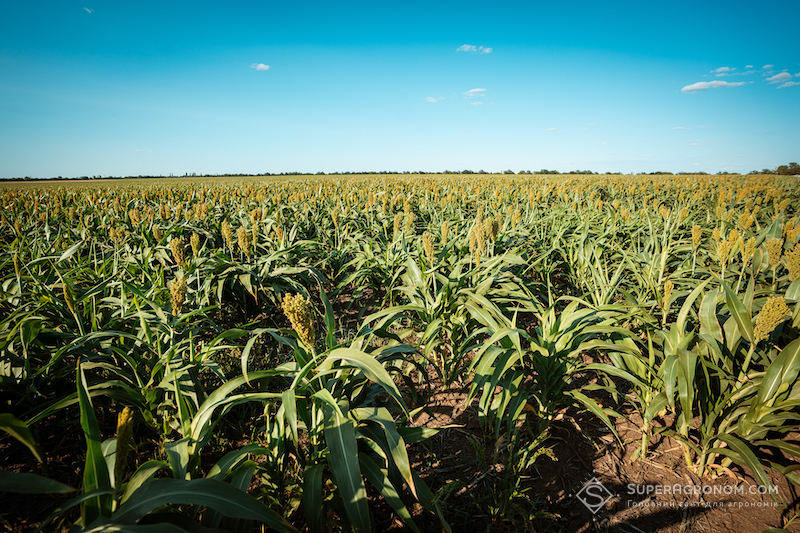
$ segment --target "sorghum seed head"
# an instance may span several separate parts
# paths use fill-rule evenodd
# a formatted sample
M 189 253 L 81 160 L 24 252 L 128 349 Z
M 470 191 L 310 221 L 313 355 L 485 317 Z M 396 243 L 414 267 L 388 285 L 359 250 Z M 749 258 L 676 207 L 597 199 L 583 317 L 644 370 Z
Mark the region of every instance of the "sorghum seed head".
M 773 267 L 777 267 L 780 261 L 783 248 L 783 240 L 778 238 L 772 238 L 767 240 L 765 244 L 766 249 L 770 263 Z
M 285 315 L 290 321 L 292 328 L 297 334 L 303 344 L 309 348 L 313 348 L 315 339 L 315 333 L 312 312 L 311 302 L 299 294 L 289 295 L 287 294 L 282 301 L 282 308 Z
M 430 231 L 425 231 L 422 236 L 423 249 L 428 260 L 429 264 L 433 264 L 435 256 L 434 253 L 434 248 L 433 237 Z
M 724 267 L 726 265 L 732 246 L 732 242 L 726 239 L 721 239 L 717 244 L 717 254 L 719 259 L 720 265 Z
M 185 245 L 181 237 L 173 237 L 170 241 L 169 245 L 172 255 L 173 259 L 178 266 L 183 266 L 185 261 L 184 252 Z
M 486 229 L 489 239 L 495 241 L 497 238 L 499 230 L 499 222 L 496 217 L 490 219 L 487 225 L 488 226 Z
M 232 251 L 233 249 L 233 234 L 232 229 L 229 222 L 226 220 L 222 222 L 221 228 L 221 232 L 226 246 Z
M 393 234 L 395 238 L 400 234 L 401 227 L 403 218 L 403 214 L 398 212 L 395 215 L 393 223 Z
M 177 316 L 180 312 L 185 301 L 185 297 L 187 292 L 187 284 L 185 278 L 182 276 L 178 276 L 169 283 L 169 287 L 171 298 L 172 314 Z
M 692 228 L 692 245 L 695 250 L 698 248 L 701 242 L 702 234 L 702 229 L 700 225 L 694 225 Z
M 743 267 L 747 266 L 747 265 L 754 255 L 756 247 L 756 239 L 752 236 L 743 246 L 740 237 L 740 246 L 742 257 Z
M 413 233 L 414 227 L 416 220 L 416 215 L 412 212 L 408 212 L 404 218 L 404 227 L 406 232 L 410 234 Z
M 794 281 L 800 278 L 800 243 L 797 243 L 793 248 L 785 253 L 784 258 L 784 263 L 787 268 L 790 281 Z
M 246 229 L 241 225 L 237 231 L 238 245 L 240 249 L 245 255 L 249 257 L 250 253 L 250 240 L 249 235 Z
M 782 321 L 790 315 L 790 311 L 783 297 L 778 296 L 768 298 L 755 320 L 754 335 L 754 342 L 758 342 L 768 337 Z
M 199 255 L 200 249 L 200 238 L 199 234 L 193 233 L 190 238 L 190 242 L 194 258 L 195 257 L 196 259 Z
M 117 425 L 116 454 L 114 472 L 116 483 L 122 483 L 127 462 L 127 458 L 133 436 L 133 423 L 134 425 L 133 410 L 127 405 L 122 411 L 118 413 Z
M 673 282 L 671 280 L 667 280 L 664 284 L 664 300 L 663 300 L 665 309 L 669 304 L 669 302 L 674 286 Z

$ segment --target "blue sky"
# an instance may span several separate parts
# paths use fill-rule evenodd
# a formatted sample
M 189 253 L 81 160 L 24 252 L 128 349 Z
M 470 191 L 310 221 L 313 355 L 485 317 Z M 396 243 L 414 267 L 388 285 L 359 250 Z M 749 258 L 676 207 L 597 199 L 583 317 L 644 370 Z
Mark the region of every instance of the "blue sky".
M 591 170 L 600 172 L 705 171 L 747 172 L 800 160 L 800 48 L 794 30 L 800 7 L 797 1 L 647 2 L 411 2 L 206 2 L 64 0 L 5 3 L 0 21 L 0 177 L 109 176 L 223 173 L 455 170 Z

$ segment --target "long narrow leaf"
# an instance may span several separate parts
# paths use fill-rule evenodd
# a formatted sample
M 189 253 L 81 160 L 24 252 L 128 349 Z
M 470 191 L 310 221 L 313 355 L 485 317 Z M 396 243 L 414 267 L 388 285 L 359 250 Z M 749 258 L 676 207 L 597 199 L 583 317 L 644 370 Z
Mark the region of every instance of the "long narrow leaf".
M 26 424 L 18 419 L 13 415 L 9 413 L 0 414 L 0 430 L 4 431 L 26 446 L 34 455 L 38 462 L 44 462 L 39 452 L 29 428 Z
M 75 489 L 52 479 L 31 473 L 22 473 L 3 470 L 0 470 L 0 492 L 28 493 L 33 494 L 58 493 L 66 493 L 75 491 Z
M 83 479 L 83 492 L 104 491 L 112 489 L 107 466 L 102 450 L 102 444 L 99 426 L 96 419 L 83 370 L 78 362 L 77 372 L 78 376 L 77 390 L 81 416 L 79 421 L 84 432 L 87 448 Z M 90 523 L 101 516 L 107 516 L 111 513 L 112 501 L 110 495 L 103 493 L 85 503 L 82 507 L 82 516 L 86 524 Z
M 294 528 L 279 515 L 251 496 L 225 482 L 214 479 L 179 480 L 164 478 L 148 482 L 145 490 L 138 490 L 124 503 L 112 517 L 113 522 L 124 524 L 133 524 L 152 511 L 166 504 L 199 505 L 212 508 L 229 517 L 256 520 L 282 532 L 297 532 Z
M 355 533 L 365 533 L 371 531 L 371 527 L 367 502 L 366 490 L 361 476 L 355 432 L 353 422 L 343 414 L 339 408 L 329 402 L 325 402 L 322 407 L 323 411 L 325 440 L 330 452 L 329 463 L 344 504 L 346 512 Z

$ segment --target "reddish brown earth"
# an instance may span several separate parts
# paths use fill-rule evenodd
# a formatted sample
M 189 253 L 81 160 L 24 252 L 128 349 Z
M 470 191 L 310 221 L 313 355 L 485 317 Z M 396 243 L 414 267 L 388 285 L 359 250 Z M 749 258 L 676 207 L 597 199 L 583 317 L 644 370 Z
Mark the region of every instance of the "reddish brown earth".
M 418 465 L 432 490 L 442 495 L 444 512 L 454 531 L 618 532 L 625 533 L 733 532 L 756 533 L 785 525 L 798 509 L 798 490 L 779 475 L 773 477 L 779 494 L 789 505 L 789 510 L 776 504 L 769 495 L 757 493 L 759 487 L 747 471 L 734 467 L 722 478 L 702 480 L 686 467 L 681 446 L 673 439 L 654 436 L 646 458 L 631 460 L 641 438 L 636 416 L 617 420 L 615 425 L 622 441 L 621 445 L 598 419 L 569 413 L 551 426 L 551 436 L 545 445 L 551 448 L 556 461 L 543 455 L 520 478 L 519 492 L 525 491 L 523 498 L 513 500 L 528 512 L 519 514 L 507 513 L 504 519 L 491 517 L 492 506 L 502 502 L 503 489 L 514 483 L 504 476 L 507 457 L 498 443 L 480 428 L 476 406 L 464 408 L 465 392 L 453 388 L 432 393 L 429 398 L 432 414 L 420 413 L 414 424 L 446 428 L 417 451 Z M 440 531 L 440 525 L 427 514 L 417 514 L 417 522 L 423 531 Z M 403 528 L 395 518 L 382 523 L 378 529 Z M 800 531 L 800 519 L 787 527 L 788 531 Z M 581 501 L 581 496 L 590 505 L 597 506 L 594 514 Z

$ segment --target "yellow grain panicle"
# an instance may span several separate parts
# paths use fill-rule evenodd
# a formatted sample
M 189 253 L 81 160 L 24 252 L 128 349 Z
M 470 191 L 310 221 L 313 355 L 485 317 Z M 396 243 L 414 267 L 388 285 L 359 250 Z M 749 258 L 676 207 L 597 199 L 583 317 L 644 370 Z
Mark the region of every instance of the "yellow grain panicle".
M 313 348 L 315 339 L 315 332 L 313 319 L 311 301 L 298 294 L 286 295 L 282 301 L 282 308 L 285 315 L 290 321 L 292 328 L 297 334 L 303 344 L 309 348 Z
M 783 297 L 779 296 L 775 296 L 767 299 L 755 321 L 754 332 L 754 342 L 758 342 L 768 337 L 782 321 L 790 315 L 790 311 Z
M 193 255 L 195 258 L 199 257 L 200 249 L 200 237 L 198 233 L 193 233 L 190 238 L 190 243 L 192 250 Z
M 116 452 L 114 472 L 116 483 L 122 483 L 127 463 L 127 459 L 133 438 L 133 430 L 134 422 L 133 411 L 130 406 L 126 406 L 118 413 L 116 437 Z
M 702 234 L 702 227 L 699 225 L 694 225 L 692 228 L 692 245 L 694 250 L 697 250 L 701 242 Z
M 187 291 L 187 284 L 185 279 L 183 276 L 179 276 L 169 282 L 169 288 L 171 297 L 172 313 L 174 315 L 178 315 L 181 311 L 183 304 L 184 304 Z
M 250 247 L 250 237 L 247 231 L 244 226 L 240 226 L 237 231 L 238 245 L 240 249 L 245 255 L 249 257 L 251 252 Z
M 435 259 L 434 250 L 434 246 L 433 237 L 429 230 L 423 233 L 422 238 L 423 248 L 427 259 L 429 264 L 433 264 Z
M 185 261 L 184 255 L 184 251 L 185 245 L 181 237 L 173 237 L 170 241 L 169 245 L 172 255 L 173 259 L 178 266 L 183 266 Z
M 774 267 L 778 265 L 780 261 L 783 248 L 783 240 L 778 238 L 772 238 L 766 241 L 765 245 L 769 260 L 770 264 Z
M 788 271 L 788 275 L 791 282 L 800 279 L 800 243 L 797 243 L 793 248 L 785 253 L 784 258 L 784 263 Z

